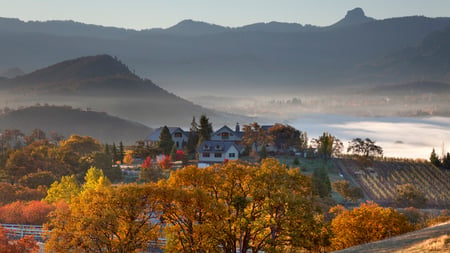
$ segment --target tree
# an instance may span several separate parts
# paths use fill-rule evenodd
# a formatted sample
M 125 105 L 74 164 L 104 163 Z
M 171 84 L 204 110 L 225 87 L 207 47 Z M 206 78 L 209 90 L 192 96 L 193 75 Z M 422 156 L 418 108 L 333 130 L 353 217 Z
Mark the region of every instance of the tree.
M 129 165 L 131 165 L 132 164 L 134 160 L 132 155 L 133 153 L 134 152 L 130 150 L 128 151 L 127 151 L 123 159 L 123 163 Z
M 188 155 L 195 155 L 197 146 L 199 142 L 199 138 L 198 133 L 199 132 L 198 125 L 196 122 L 195 117 L 193 117 L 193 120 L 192 120 L 190 129 L 188 141 L 186 147 L 187 147 Z
M 209 118 L 205 115 L 201 115 L 199 123 L 198 132 L 199 139 L 201 139 L 204 141 L 210 140 L 211 139 L 211 135 L 213 131 L 212 125 L 209 121 Z
M 159 139 L 159 143 L 158 145 L 164 155 L 169 155 L 171 150 L 174 145 L 174 140 L 173 142 L 172 137 L 169 130 L 167 126 L 164 126 L 161 131 Z
M 440 166 L 442 165 L 440 160 L 436 153 L 434 147 L 431 153 L 430 158 L 431 159 L 429 159 L 432 164 L 438 168 L 442 167 Z
M 397 187 L 397 191 L 395 196 L 395 200 L 398 205 L 406 207 L 412 206 L 415 207 L 424 207 L 426 203 L 427 200 L 424 193 L 421 191 L 414 185 L 410 183 L 406 183 L 408 184 L 398 185 Z
M 322 166 L 315 169 L 312 174 L 312 190 L 313 194 L 318 196 L 321 198 L 331 197 L 331 185 L 327 170 L 326 168 Z
M 354 138 L 349 144 L 349 148 L 348 146 L 347 152 L 351 152 L 350 151 L 354 154 L 358 156 L 358 161 L 360 165 L 361 168 L 365 168 L 371 165 L 375 156 L 382 156 L 383 154 L 383 148 L 375 144 L 375 141 L 373 141 L 369 138 L 364 139 L 364 140 L 360 138 Z
M 265 145 L 269 145 L 273 143 L 273 136 L 269 135 L 265 129 L 260 126 L 257 122 L 253 122 L 252 124 L 246 125 L 243 126 L 243 134 L 242 141 L 244 145 L 251 149 L 255 148 L 255 153 L 256 153 L 260 150 L 260 146 Z
M 362 244 L 384 239 L 411 231 L 413 228 L 408 222 L 405 216 L 399 213 L 395 210 L 391 208 L 384 208 L 379 206 L 373 202 L 369 202 L 363 203 L 359 207 L 352 210 L 345 210 L 342 206 L 334 207 L 331 211 L 338 215 L 332 220 L 331 226 L 334 236 L 332 239 L 332 248 L 336 250 L 342 249 L 356 245 Z
M 325 132 L 317 139 L 313 139 L 312 141 L 320 156 L 325 159 L 328 159 L 340 153 L 341 153 L 343 146 L 342 142 L 339 139 L 332 135 L 326 132 Z
M 46 135 L 45 132 L 40 129 L 36 128 L 32 131 L 31 135 L 27 136 L 24 137 L 26 144 L 28 145 L 35 141 L 45 140 L 46 139 Z
M 340 180 L 332 183 L 332 186 L 334 190 L 342 196 L 345 200 L 355 202 L 360 199 L 364 198 L 364 194 L 361 189 L 361 188 L 351 185 L 350 185 L 349 181 L 344 180 Z
M 326 243 L 320 232 L 322 228 L 320 218 L 315 219 L 312 208 L 311 196 L 311 187 L 309 178 L 301 174 L 298 169 L 290 169 L 273 159 L 264 159 L 260 165 L 254 164 L 248 164 L 238 161 L 229 161 L 222 165 L 211 166 L 201 170 L 195 166 L 190 166 L 172 173 L 169 180 L 159 182 L 165 190 L 163 201 L 166 208 L 163 217 L 168 223 L 166 233 L 169 239 L 168 244 L 168 251 L 187 252 L 235 252 L 239 249 L 243 252 L 251 251 L 280 252 L 294 251 L 300 249 L 316 249 L 320 246 L 320 242 Z
M 19 240 L 10 240 L 8 237 L 4 228 L 0 226 L 0 252 L 5 253 L 31 253 L 38 252 L 39 248 L 36 242 L 32 237 L 33 236 L 27 236 Z
M 172 160 L 170 156 L 164 155 L 158 160 L 158 165 L 162 170 L 166 170 L 166 171 L 171 169 L 172 165 Z
M 46 201 L 53 203 L 63 200 L 67 203 L 70 203 L 75 196 L 79 195 L 81 190 L 74 175 L 70 176 L 64 176 L 62 177 L 60 182 L 56 181 L 51 185 L 47 192 L 47 196 L 45 198 Z
M 172 160 L 173 161 L 177 161 L 177 150 L 178 152 L 176 145 L 173 145 L 173 146 L 170 152 L 170 156 Z
M 92 137 L 88 136 L 71 135 L 67 140 L 61 142 L 60 149 L 61 151 L 68 152 L 72 152 L 80 156 L 84 156 L 91 153 L 95 152 L 99 152 L 103 150 L 102 145 L 99 143 L 100 142 Z
M 85 182 L 82 187 L 83 191 L 85 191 L 89 189 L 94 189 L 94 190 L 100 187 L 107 187 L 111 185 L 111 183 L 104 175 L 102 170 L 94 167 L 91 167 L 87 172 L 84 178 Z
M 448 151 L 446 155 L 443 159 L 442 165 L 444 169 L 450 170 L 450 154 Z
M 307 132 L 301 132 L 300 134 L 298 148 L 299 146 L 299 151 L 304 152 L 308 149 L 308 139 Z
M 274 145 L 278 150 L 283 152 L 287 151 L 292 148 L 297 148 L 299 145 L 300 131 L 290 126 L 277 123 L 270 128 L 269 127 L 268 133 L 272 136 Z
M 23 186 L 36 189 L 40 186 L 50 187 L 51 184 L 56 181 L 57 178 L 52 172 L 48 171 L 39 171 L 37 172 L 28 174 L 20 179 L 19 179 L 18 183 Z
M 151 241 L 157 242 L 160 229 L 159 224 L 153 221 L 158 220 L 162 210 L 160 205 L 158 189 L 152 185 L 140 186 L 131 184 L 94 190 L 88 190 L 78 197 L 66 208 L 57 209 L 52 214 L 52 220 L 45 226 L 52 231 L 46 243 L 46 250 L 53 252 L 139 252 L 144 251 L 148 248 Z
M 150 157 L 147 157 L 141 166 L 141 169 L 139 175 L 139 180 L 142 182 L 156 182 L 163 178 L 164 178 L 164 174 L 162 170 L 159 166 L 154 166 L 154 165 Z

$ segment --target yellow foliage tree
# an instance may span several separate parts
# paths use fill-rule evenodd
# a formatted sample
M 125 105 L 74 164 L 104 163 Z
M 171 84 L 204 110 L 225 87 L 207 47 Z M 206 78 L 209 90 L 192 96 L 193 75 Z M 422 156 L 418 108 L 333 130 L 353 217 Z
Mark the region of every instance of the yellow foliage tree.
M 373 202 L 369 202 L 363 203 L 359 207 L 352 210 L 347 210 L 340 206 L 335 207 L 330 210 L 338 215 L 332 220 L 332 231 L 334 235 L 332 239 L 332 248 L 337 250 L 361 244 L 384 239 L 411 231 L 413 229 L 412 225 L 408 222 L 406 217 L 395 210 L 391 208 L 384 208 Z
M 129 165 L 131 165 L 132 164 L 134 160 L 132 154 L 133 156 L 133 151 L 129 150 L 127 151 L 126 152 L 126 153 L 123 159 L 123 163 Z
M 51 230 L 46 245 L 47 250 L 54 252 L 133 252 L 145 250 L 149 247 L 149 242 L 158 240 L 159 230 L 159 224 L 154 222 L 161 210 L 159 205 L 157 189 L 151 186 L 124 185 L 117 187 L 107 187 L 97 190 L 89 189 L 72 201 L 68 208 L 58 208 L 52 215 L 52 219 L 45 227 Z

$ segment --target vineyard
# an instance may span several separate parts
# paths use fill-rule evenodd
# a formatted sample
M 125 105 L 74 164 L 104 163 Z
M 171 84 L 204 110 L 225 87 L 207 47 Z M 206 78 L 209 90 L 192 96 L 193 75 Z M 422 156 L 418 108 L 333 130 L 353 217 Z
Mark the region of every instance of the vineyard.
M 431 165 L 429 162 L 420 162 L 412 160 L 384 160 L 376 161 L 368 168 L 362 170 L 358 167 L 358 163 L 354 160 L 350 159 L 342 159 L 337 162 L 340 168 L 345 170 L 346 174 L 352 176 L 355 182 L 359 184 L 367 196 L 371 199 L 381 204 L 392 204 L 396 196 L 397 186 L 409 183 L 414 185 L 425 194 L 427 201 L 427 205 L 430 206 L 449 208 L 450 204 L 450 171 L 444 171 Z

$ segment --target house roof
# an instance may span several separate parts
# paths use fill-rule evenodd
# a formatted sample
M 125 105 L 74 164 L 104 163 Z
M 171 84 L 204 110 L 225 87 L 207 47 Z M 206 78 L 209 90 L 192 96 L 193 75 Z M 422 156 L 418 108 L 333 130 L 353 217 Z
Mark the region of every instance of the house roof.
M 240 147 L 232 141 L 205 141 L 201 143 L 202 144 L 198 147 L 197 151 L 201 153 L 204 152 L 224 153 L 225 153 L 233 146 L 239 151 L 240 151 Z
M 145 140 L 148 141 L 159 141 L 159 139 L 161 132 L 163 128 L 164 127 L 160 127 L 160 128 L 155 129 L 155 131 L 151 134 L 147 136 Z M 182 134 L 186 135 L 186 132 L 182 129 L 179 127 L 168 127 L 169 131 L 171 135 L 178 130 L 182 132 Z
M 237 137 L 242 138 L 243 134 L 243 132 L 241 131 L 237 132 L 226 125 L 225 125 L 213 133 L 214 136 L 215 134 L 224 130 L 228 130 L 226 131 L 230 132 L 234 133 Z

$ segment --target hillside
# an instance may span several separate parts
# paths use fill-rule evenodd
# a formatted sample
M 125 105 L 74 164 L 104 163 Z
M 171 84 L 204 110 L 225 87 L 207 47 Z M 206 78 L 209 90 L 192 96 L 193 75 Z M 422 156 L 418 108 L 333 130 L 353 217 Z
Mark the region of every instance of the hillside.
M 396 194 L 396 190 L 397 186 L 409 183 L 415 185 L 420 191 L 424 193 L 427 200 L 425 205 L 429 207 L 450 208 L 450 186 L 448 182 L 450 182 L 450 171 L 443 170 L 439 169 L 427 162 L 419 162 L 411 160 L 399 160 L 375 161 L 368 169 L 361 170 L 356 160 L 346 159 L 340 159 L 336 161 L 337 167 L 341 169 L 342 173 L 352 181 L 357 183 L 363 190 L 368 198 L 380 204 L 390 206 L 396 205 L 394 201 Z
M 152 129 L 144 125 L 134 122 L 111 116 L 105 113 L 76 109 L 66 106 L 34 106 L 12 111 L 0 115 L 0 128 L 2 131 L 6 129 L 18 129 L 27 134 L 31 133 L 34 128 L 38 128 L 49 134 L 53 131 L 68 138 L 72 134 L 85 135 L 92 136 L 100 141 L 104 143 L 120 142 L 121 141 L 126 144 L 133 144 L 138 140 L 145 138 L 148 134 L 152 132 Z
M 5 103 L 1 106 L 11 107 L 30 106 L 37 103 L 46 104 L 66 105 L 83 108 L 91 108 L 97 111 L 104 111 L 116 116 L 126 119 L 143 123 L 149 126 L 174 125 L 188 125 L 191 121 L 193 116 L 198 116 L 205 114 L 212 118 L 224 121 L 236 116 L 210 110 L 194 104 L 171 93 L 161 88 L 148 79 L 142 79 L 130 71 L 128 67 L 115 58 L 108 55 L 98 55 L 78 58 L 61 62 L 16 78 L 0 80 L 0 98 Z
M 450 222 L 446 222 L 441 224 L 420 230 L 398 236 L 388 239 L 357 246 L 334 252 L 339 253 L 355 253 L 359 252 L 372 253 L 399 253 L 403 252 L 416 253 L 422 253 L 429 252 L 442 253 L 450 251 L 449 235 L 450 227 Z
M 290 23 L 274 22 L 250 24 L 242 27 L 231 28 L 199 21 L 186 20 L 166 29 L 153 29 L 139 31 L 88 25 L 71 21 L 33 22 L 25 22 L 14 19 L 0 19 L 0 39 L 2 43 L 0 50 L 0 70 L 16 66 L 27 72 L 67 59 L 88 55 L 103 53 L 117 56 L 129 65 L 139 76 L 151 78 L 162 87 L 180 94 L 192 95 L 200 90 L 205 94 L 241 94 L 248 91 L 254 94 L 288 93 L 293 91 L 302 92 L 309 90 L 322 91 L 327 88 L 353 84 L 358 86 L 372 83 L 376 84 L 413 81 L 420 75 L 410 75 L 418 69 L 430 80 L 445 81 L 447 70 L 448 57 L 444 57 L 435 63 L 421 60 L 426 58 L 417 58 L 418 65 L 398 64 L 410 56 L 396 57 L 394 62 L 382 59 L 392 59 L 392 55 L 403 54 L 405 49 L 417 47 L 427 35 L 434 37 L 432 45 L 446 42 L 445 36 L 429 35 L 444 29 L 450 25 L 450 18 L 430 18 L 417 16 L 392 18 L 383 20 L 376 20 L 366 16 L 362 9 L 357 8 L 349 11 L 341 21 L 326 27 L 319 27 Z M 378 70 L 389 70 L 393 64 L 402 70 L 389 75 L 378 74 Z M 419 48 L 430 48 L 426 40 Z M 441 51 L 435 50 L 433 54 L 441 55 Z M 438 68 L 422 66 L 437 66 L 443 66 Z

